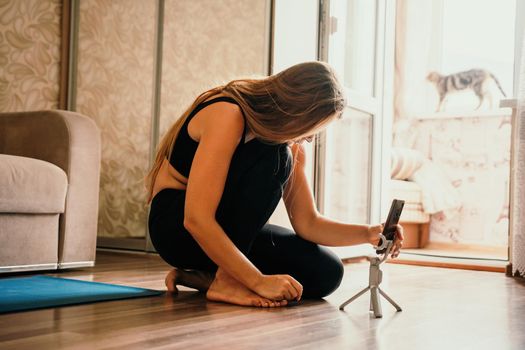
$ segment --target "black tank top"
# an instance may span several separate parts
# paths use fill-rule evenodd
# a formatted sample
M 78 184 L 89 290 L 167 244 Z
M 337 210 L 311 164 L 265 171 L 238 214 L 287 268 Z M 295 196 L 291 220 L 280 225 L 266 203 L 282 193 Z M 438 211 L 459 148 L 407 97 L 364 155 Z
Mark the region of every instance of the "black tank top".
M 201 103 L 192 111 L 182 126 L 175 141 L 169 162 L 179 173 L 187 178 L 189 174 L 194 157 L 199 143 L 191 138 L 188 132 L 188 124 L 195 114 L 207 106 L 216 102 L 223 101 L 238 104 L 232 97 L 221 96 Z M 242 136 L 241 141 L 238 147 L 245 143 L 246 131 L 246 118 L 241 108 L 241 110 L 245 123 Z

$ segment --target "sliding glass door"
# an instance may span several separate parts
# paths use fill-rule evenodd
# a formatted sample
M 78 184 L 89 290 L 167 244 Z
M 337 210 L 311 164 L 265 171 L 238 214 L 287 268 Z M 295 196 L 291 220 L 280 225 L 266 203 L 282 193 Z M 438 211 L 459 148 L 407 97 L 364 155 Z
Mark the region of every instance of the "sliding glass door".
M 332 124 L 317 140 L 317 203 L 321 211 L 327 216 L 344 222 L 361 223 L 376 223 L 380 221 L 385 208 L 380 207 L 386 197 L 382 190 L 389 177 L 389 172 L 381 171 L 389 166 L 382 155 L 387 153 L 390 143 L 391 98 L 393 55 L 393 23 L 394 8 L 392 3 L 382 0 L 324 0 L 321 7 L 322 11 L 321 58 L 334 67 L 345 89 L 347 104 L 342 120 Z M 342 258 L 365 254 L 369 251 L 370 245 L 337 249 L 335 250 Z

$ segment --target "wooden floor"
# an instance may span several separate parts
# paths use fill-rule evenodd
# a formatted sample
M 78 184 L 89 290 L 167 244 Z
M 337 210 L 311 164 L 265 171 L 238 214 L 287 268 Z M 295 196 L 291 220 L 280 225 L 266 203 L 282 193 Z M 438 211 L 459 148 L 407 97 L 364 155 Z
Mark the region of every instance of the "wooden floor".
M 525 349 L 525 282 L 500 273 L 389 264 L 384 265 L 383 289 L 404 309 L 398 313 L 383 299 L 383 318 L 376 320 L 368 310 L 369 298 L 362 296 L 347 307 L 345 312 L 337 310 L 339 305 L 368 284 L 368 263 L 347 264 L 344 280 L 340 288 L 324 301 L 306 301 L 299 306 L 269 310 L 239 307 L 206 301 L 203 295 L 187 290 L 181 291 L 177 297 L 165 294 L 155 297 L 104 302 L 0 315 L 0 349 L 178 349 L 364 349 L 491 349 Z M 50 275 L 158 289 L 164 289 L 163 280 L 167 267 L 156 255 L 99 252 L 96 267 Z

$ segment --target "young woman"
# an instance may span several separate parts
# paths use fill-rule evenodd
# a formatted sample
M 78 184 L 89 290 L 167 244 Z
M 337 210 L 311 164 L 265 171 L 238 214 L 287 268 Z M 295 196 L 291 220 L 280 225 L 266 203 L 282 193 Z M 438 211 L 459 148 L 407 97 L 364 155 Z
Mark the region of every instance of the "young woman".
M 318 298 L 328 295 L 339 286 L 343 273 L 343 264 L 332 252 L 321 246 L 345 246 L 366 243 L 377 245 L 383 225 L 360 225 L 337 222 L 320 215 L 317 211 L 305 176 L 304 140 L 309 141 L 330 122 L 341 117 L 345 104 L 343 91 L 331 67 L 324 63 L 315 61 L 298 64 L 272 76 L 259 79 L 239 79 L 202 93 L 169 130 L 160 145 L 155 162 L 146 179 L 151 203 L 149 226 L 152 243 L 162 258 L 174 268 L 165 278 L 168 291 L 177 292 L 176 285 L 183 285 L 207 292 L 207 299 L 246 306 L 275 307 L 303 297 Z M 266 223 L 282 196 L 294 231 Z M 402 229 L 399 225 L 392 257 L 398 256 L 402 243 Z

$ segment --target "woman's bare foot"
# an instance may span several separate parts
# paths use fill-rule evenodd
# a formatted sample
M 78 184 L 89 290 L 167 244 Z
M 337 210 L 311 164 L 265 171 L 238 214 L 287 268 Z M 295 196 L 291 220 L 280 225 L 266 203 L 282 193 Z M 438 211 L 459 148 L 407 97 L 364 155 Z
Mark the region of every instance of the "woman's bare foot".
M 177 294 L 178 290 L 176 286 L 177 285 L 178 273 L 178 269 L 174 268 L 167 275 L 165 279 L 165 283 L 168 292 Z
M 182 269 L 174 268 L 166 275 L 165 282 L 167 288 L 169 292 L 176 293 L 178 292 L 177 285 L 180 285 L 196 289 L 202 292 L 207 291 L 214 278 L 214 274 L 210 272 L 197 270 L 186 270 Z
M 250 290 L 232 277 L 226 273 L 219 269 L 216 274 L 214 279 L 207 292 L 207 297 L 209 300 L 222 302 L 245 306 L 268 307 L 286 306 L 287 302 L 286 300 L 280 301 L 273 301 L 260 296 Z

